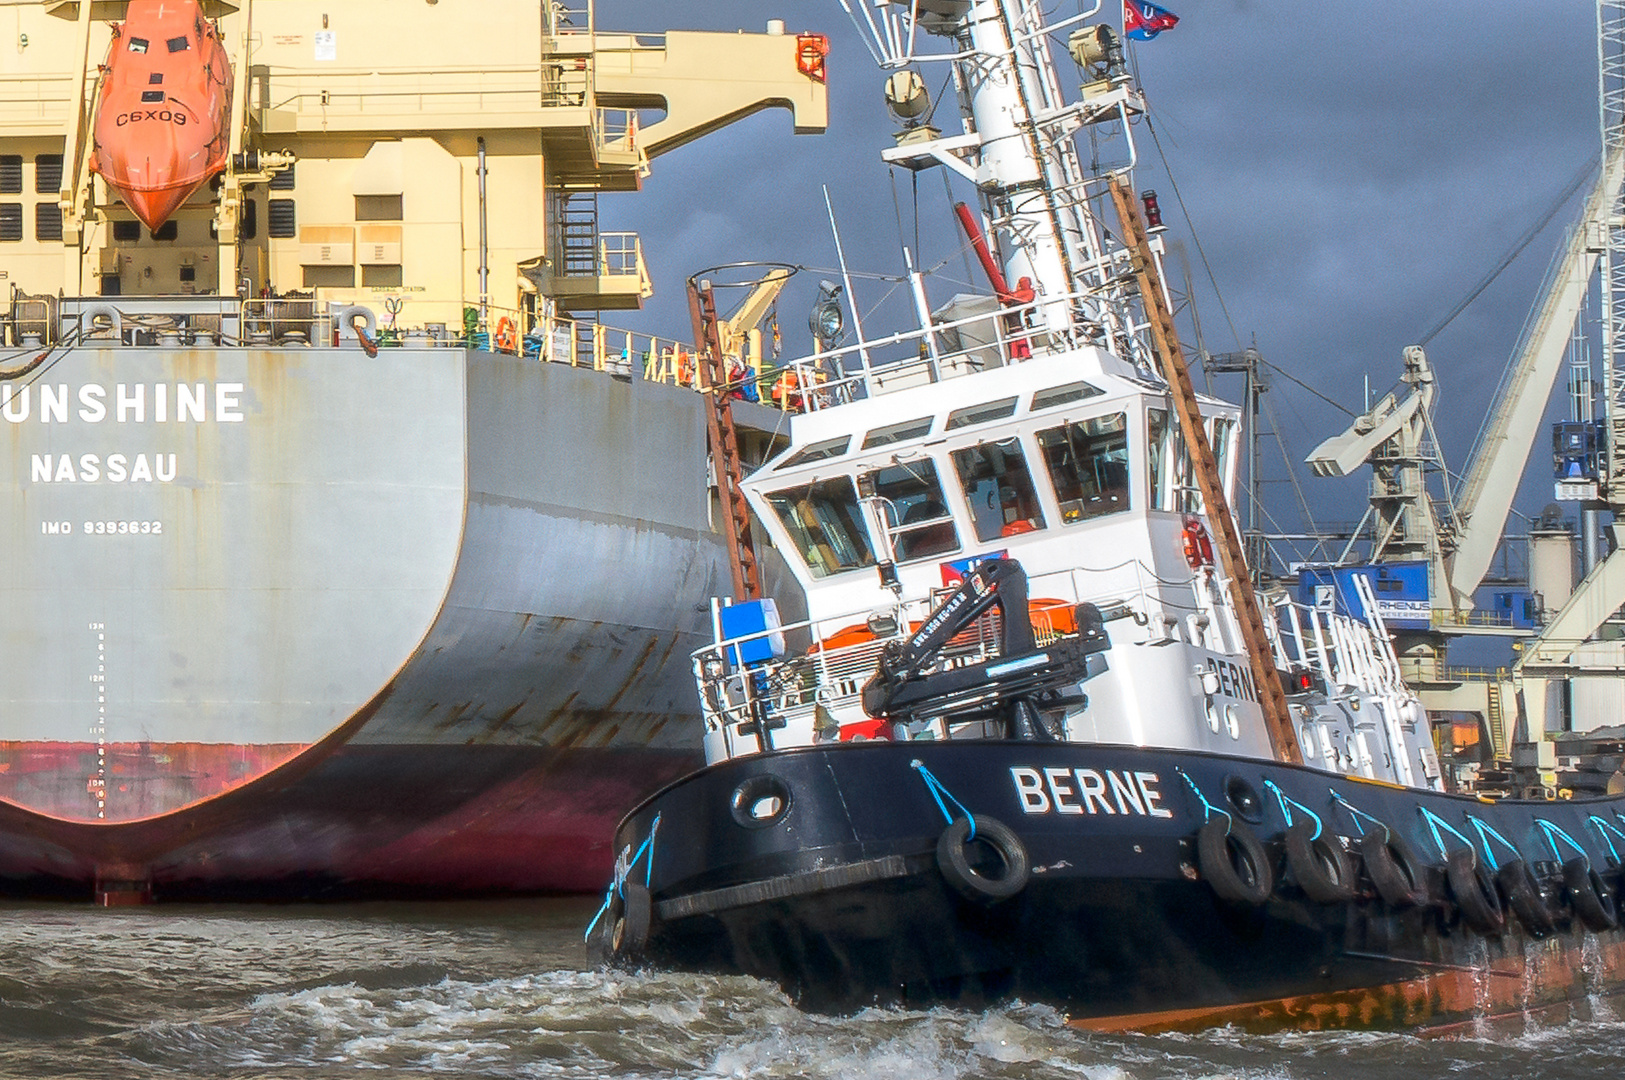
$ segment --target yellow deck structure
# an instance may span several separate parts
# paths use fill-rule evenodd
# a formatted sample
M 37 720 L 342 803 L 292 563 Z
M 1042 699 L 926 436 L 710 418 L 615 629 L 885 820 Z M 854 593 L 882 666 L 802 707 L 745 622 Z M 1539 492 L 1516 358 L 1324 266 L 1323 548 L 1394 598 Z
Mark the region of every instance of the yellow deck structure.
M 764 109 L 788 108 L 797 132 L 820 133 L 828 122 L 823 70 L 802 71 L 820 39 L 789 33 L 776 21 L 759 33 L 674 32 L 649 35 L 599 32 L 590 0 L 566 5 L 534 0 L 213 0 L 206 11 L 218 19 L 234 65 L 233 162 L 218 182 L 200 191 L 158 235 L 149 234 L 88 167 L 98 70 L 124 3 L 0 0 L 0 318 L 24 295 L 311 295 L 318 306 L 356 303 L 400 308 L 397 326 L 461 325 L 465 308 L 539 316 L 636 308 L 652 293 L 639 238 L 599 228 L 597 193 L 638 190 L 655 156 Z

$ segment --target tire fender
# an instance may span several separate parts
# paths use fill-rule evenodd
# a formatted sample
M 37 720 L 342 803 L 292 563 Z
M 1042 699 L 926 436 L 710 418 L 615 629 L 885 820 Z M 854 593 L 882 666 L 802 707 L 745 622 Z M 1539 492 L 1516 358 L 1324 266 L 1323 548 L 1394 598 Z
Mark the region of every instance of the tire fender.
M 1419 906 L 1428 900 L 1426 872 L 1412 848 L 1399 834 L 1387 829 L 1383 835 L 1374 831 L 1365 835 L 1359 843 L 1359 852 L 1366 874 L 1378 896 L 1386 906 L 1398 910 Z
M 1344 903 L 1352 899 L 1354 894 L 1354 875 L 1347 854 L 1330 832 L 1306 820 L 1299 820 L 1289 827 L 1285 836 L 1286 861 L 1294 881 L 1312 901 L 1322 904 Z
M 1024 844 L 1014 831 L 995 818 L 974 814 L 975 838 L 971 840 L 971 819 L 961 818 L 950 823 L 940 834 L 936 849 L 936 858 L 939 869 L 947 883 L 960 894 L 978 903 L 991 904 L 1010 899 L 1024 890 L 1030 878 L 1030 860 Z M 972 843 L 981 843 L 992 849 L 1001 862 L 1000 871 L 992 877 L 971 865 L 968 849 Z
M 1577 857 L 1563 864 L 1565 890 L 1576 915 L 1588 929 L 1598 932 L 1614 929 L 1618 924 L 1617 901 L 1588 859 Z
M 622 901 L 612 909 L 608 941 L 610 959 L 618 963 L 629 963 L 641 958 L 648 945 L 652 921 L 652 901 L 647 887 L 639 883 L 625 882 Z
M 1528 932 L 1535 937 L 1543 937 L 1555 931 L 1555 921 L 1540 892 L 1538 885 L 1526 863 L 1521 858 L 1514 858 L 1502 865 L 1496 873 L 1496 880 L 1512 912 Z
M 1270 864 L 1262 846 L 1245 825 L 1238 821 L 1216 817 L 1209 820 L 1197 834 L 1198 865 L 1202 876 L 1220 899 L 1255 906 L 1265 903 L 1272 891 L 1274 882 Z
M 1499 894 L 1494 881 L 1480 864 L 1474 851 L 1463 848 L 1450 853 L 1445 862 L 1446 881 L 1462 919 L 1474 931 L 1487 936 L 1499 935 L 1505 929 L 1505 917 Z

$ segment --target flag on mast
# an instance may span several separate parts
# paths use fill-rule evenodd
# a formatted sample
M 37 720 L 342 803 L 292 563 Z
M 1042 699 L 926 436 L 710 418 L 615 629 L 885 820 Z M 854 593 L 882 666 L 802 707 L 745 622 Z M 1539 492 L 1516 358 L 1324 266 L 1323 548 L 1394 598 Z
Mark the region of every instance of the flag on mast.
M 1125 35 L 1136 40 L 1150 40 L 1163 31 L 1171 29 L 1179 22 L 1177 15 L 1146 0 L 1123 0 L 1123 23 Z

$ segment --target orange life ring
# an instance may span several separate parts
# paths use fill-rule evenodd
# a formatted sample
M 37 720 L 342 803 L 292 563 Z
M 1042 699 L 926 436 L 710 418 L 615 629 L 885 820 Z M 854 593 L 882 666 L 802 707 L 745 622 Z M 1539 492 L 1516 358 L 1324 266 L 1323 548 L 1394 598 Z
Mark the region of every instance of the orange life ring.
M 829 41 L 826 35 L 810 33 L 798 34 L 797 47 L 797 68 L 800 73 L 822 83 L 827 81 L 826 60 L 829 50 Z
M 494 337 L 494 344 L 500 350 L 507 352 L 516 352 L 516 326 L 511 318 L 504 316 L 498 321 Z

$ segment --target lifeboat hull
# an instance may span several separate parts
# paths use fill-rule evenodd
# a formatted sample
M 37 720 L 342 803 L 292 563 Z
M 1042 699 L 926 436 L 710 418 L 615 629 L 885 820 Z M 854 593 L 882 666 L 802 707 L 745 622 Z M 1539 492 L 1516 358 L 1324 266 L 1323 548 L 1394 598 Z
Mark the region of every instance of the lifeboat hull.
M 231 67 L 216 30 L 195 0 L 131 0 L 125 22 L 116 27 L 104 69 L 94 131 L 95 145 L 92 166 L 150 230 L 157 231 L 198 188 L 224 168 L 229 146 L 228 125 L 231 101 Z

